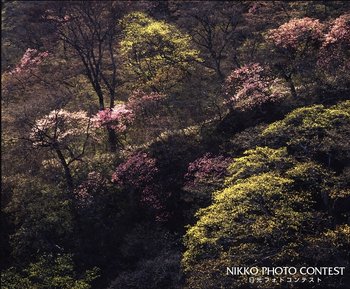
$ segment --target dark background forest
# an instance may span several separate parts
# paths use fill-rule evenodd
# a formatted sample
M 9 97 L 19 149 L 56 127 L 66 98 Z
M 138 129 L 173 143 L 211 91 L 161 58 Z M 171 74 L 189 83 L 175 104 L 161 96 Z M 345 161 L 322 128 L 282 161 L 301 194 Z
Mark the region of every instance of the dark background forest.
M 3 289 L 171 289 L 266 288 L 349 288 L 350 234 L 350 1 L 2 1 L 2 110 L 1 281 Z M 226 266 L 306 266 L 347 267 L 343 276 L 321 276 L 321 283 L 283 282 L 248 284 L 246 276 L 226 276 Z

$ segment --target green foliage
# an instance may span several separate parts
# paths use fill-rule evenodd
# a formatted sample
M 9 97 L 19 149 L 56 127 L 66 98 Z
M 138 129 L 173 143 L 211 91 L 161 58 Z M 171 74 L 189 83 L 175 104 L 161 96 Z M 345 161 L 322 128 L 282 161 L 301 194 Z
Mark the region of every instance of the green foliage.
M 22 175 L 16 175 L 16 176 L 5 178 L 4 183 L 4 192 L 8 194 L 10 201 L 4 208 L 4 212 L 10 215 L 12 222 L 16 229 L 14 233 L 10 238 L 13 249 L 13 254 L 18 257 L 24 257 L 28 261 L 32 255 L 43 250 L 52 250 L 56 245 L 61 246 L 64 244 L 72 231 L 73 226 L 72 219 L 71 204 L 64 192 L 53 186 L 45 184 L 40 178 L 33 178 L 29 179 Z
M 127 1 L 3 1 L 2 18 L 3 61 L 2 68 L 3 95 L 2 102 L 2 210 L 5 218 L 2 235 L 2 287 L 9 289 L 83 289 L 109 287 L 115 289 L 206 289 L 247 288 L 246 280 L 225 275 L 226 266 L 349 266 L 350 221 L 350 105 L 348 88 L 349 4 L 344 1 Z M 117 120 L 131 109 L 132 126 L 129 130 L 94 129 L 102 120 L 91 116 L 105 114 L 114 107 L 113 120 Z M 345 277 L 322 277 L 322 287 L 344 289 L 350 282 L 348 269 Z M 231 97 L 249 96 L 244 102 L 250 109 L 239 111 L 227 100 Z M 289 284 L 268 283 L 256 285 L 267 289 L 286 288 Z M 223 81 L 232 70 L 230 90 L 226 90 Z M 101 268 L 101 279 L 94 281 L 99 273 L 95 266 Z M 126 158 L 142 152 L 136 159 Z M 292 284 L 293 289 L 305 284 Z M 185 242 L 181 243 L 186 227 Z M 38 151 L 39 147 L 51 148 Z
M 228 266 L 274 266 L 290 264 L 299 265 L 305 264 L 312 265 L 317 264 L 319 258 L 305 252 L 304 248 L 312 241 L 327 244 L 331 242 L 328 237 L 336 238 L 339 227 L 333 228 L 329 217 L 318 207 L 322 201 L 322 196 L 329 191 L 329 183 L 333 182 L 332 174 L 328 173 L 324 168 L 311 162 L 300 163 L 288 154 L 285 148 L 276 149 L 256 147 L 256 149 L 245 152 L 243 157 L 235 159 L 229 169 L 231 175 L 225 180 L 226 188 L 215 193 L 213 204 L 197 213 L 198 220 L 196 224 L 189 228 L 185 236 L 186 251 L 183 256 L 183 265 L 188 277 L 188 288 L 203 288 L 203 283 L 207 284 L 205 288 L 229 288 L 229 282 L 237 282 L 237 288 L 245 288 L 246 278 L 233 280 L 222 278 L 222 270 Z M 331 259 L 332 254 L 342 255 L 347 245 L 347 241 L 339 236 L 332 253 L 323 252 L 324 256 L 323 260 Z M 282 288 L 281 285 L 275 284 L 275 288 Z M 346 262 L 345 256 L 340 262 Z
M 230 176 L 226 180 L 226 184 L 233 183 L 239 180 L 258 174 L 270 171 L 274 169 L 279 170 L 286 167 L 290 167 L 293 163 L 292 158 L 288 156 L 286 148 L 281 148 L 276 150 L 266 147 L 258 147 L 255 149 L 246 151 L 242 157 L 238 158 L 231 164 L 229 168 Z
M 241 132 L 237 133 L 231 138 L 225 142 L 222 146 L 222 150 L 227 151 L 234 156 L 241 155 L 245 151 L 254 148 L 258 146 L 262 146 L 266 145 L 263 138 L 261 136 L 261 132 L 266 128 L 266 124 L 259 124 L 259 125 L 247 128 Z
M 94 268 L 91 270 L 87 270 L 83 275 L 78 275 L 74 270 L 74 263 L 73 265 L 72 255 L 68 254 L 63 254 L 56 257 L 49 255 L 43 255 L 39 257 L 37 262 L 31 264 L 21 272 L 17 273 L 13 267 L 5 271 L 2 277 L 2 285 L 4 289 L 22 289 L 24 288 L 29 289 L 91 289 L 91 282 L 98 277 L 98 268 Z
M 348 254 L 348 249 L 350 246 L 350 227 L 347 223 L 339 226 L 334 229 L 327 229 L 322 233 L 316 236 L 310 237 L 306 239 L 305 254 L 306 255 L 312 256 L 319 265 L 330 266 L 348 266 L 349 261 L 345 258 Z
M 125 68 L 130 76 L 138 81 L 137 88 L 148 88 L 160 90 L 165 90 L 171 87 L 184 77 L 186 72 L 191 68 L 192 62 L 200 60 L 198 56 L 199 52 L 191 47 L 191 37 L 184 33 L 174 26 L 163 21 L 155 20 L 141 12 L 133 12 L 122 19 L 122 25 L 124 28 L 124 37 L 121 42 L 121 51 L 124 58 Z
M 274 123 L 270 125 L 264 130 L 262 135 L 266 137 L 270 142 L 277 146 L 286 145 L 293 151 L 299 155 L 308 157 L 317 155 L 319 153 L 323 153 L 330 157 L 340 160 L 346 159 L 350 157 L 349 152 L 350 126 L 350 101 L 346 101 L 336 105 L 327 108 L 322 105 L 316 105 L 308 107 L 304 107 L 297 109 L 290 113 L 282 120 Z

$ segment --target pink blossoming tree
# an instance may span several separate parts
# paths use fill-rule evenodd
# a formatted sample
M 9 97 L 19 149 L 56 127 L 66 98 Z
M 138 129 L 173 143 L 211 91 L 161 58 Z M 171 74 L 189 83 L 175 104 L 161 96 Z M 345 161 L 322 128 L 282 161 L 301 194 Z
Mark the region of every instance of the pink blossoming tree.
M 92 119 L 92 123 L 95 128 L 106 128 L 115 131 L 117 140 L 119 143 L 121 134 L 126 133 L 131 126 L 145 126 L 146 122 L 151 120 L 151 118 L 156 116 L 157 111 L 159 111 L 159 105 L 162 100 L 165 99 L 165 95 L 154 92 L 146 93 L 140 90 L 135 90 L 125 103 L 120 103 L 114 106 L 114 108 L 107 108 L 99 111 Z
M 295 98 L 297 97 L 297 93 L 294 79 L 296 75 L 306 75 L 310 76 L 309 72 L 316 68 L 316 58 L 317 52 L 323 40 L 324 34 L 323 32 L 324 26 L 319 20 L 306 17 L 299 19 L 293 19 L 277 28 L 268 31 L 266 39 L 273 46 L 269 49 L 273 50 L 273 55 L 272 59 L 274 59 L 273 65 L 289 86 L 291 95 Z
M 275 44 L 279 48 L 287 49 L 296 53 L 297 51 L 304 50 L 307 45 L 312 42 L 318 42 L 322 41 L 323 37 L 323 33 L 324 25 L 319 22 L 319 20 L 306 17 L 299 19 L 293 19 L 288 22 L 283 24 L 279 27 L 277 29 L 273 29 L 269 31 L 267 38 Z
M 184 196 L 184 200 L 192 202 L 195 201 L 201 207 L 207 205 L 210 201 L 212 192 L 222 187 L 224 180 L 228 173 L 227 169 L 230 163 L 232 162 L 231 159 L 223 156 L 222 155 L 216 156 L 210 153 L 206 153 L 201 157 L 190 163 L 189 163 L 187 172 L 185 176 L 185 182 L 184 189 L 186 193 Z
M 244 110 L 259 106 L 267 102 L 273 102 L 283 96 L 272 88 L 277 84 L 278 80 L 271 77 L 268 67 L 264 67 L 257 63 L 253 63 L 234 70 L 227 78 L 224 85 L 224 89 L 228 104 L 232 105 L 237 109 Z
M 99 173 L 95 171 L 88 173 L 87 179 L 78 186 L 74 191 L 75 197 L 80 208 L 90 208 L 91 205 L 100 197 L 107 185 L 108 180 L 105 178 Z
M 133 120 L 134 120 L 135 116 L 134 112 L 130 109 L 127 108 L 125 104 L 117 104 L 113 109 L 107 108 L 98 112 L 92 120 L 93 125 L 98 128 L 104 127 L 115 130 L 117 132 L 121 133 L 126 131 L 128 125 L 132 124 Z
M 328 73 L 328 77 L 333 75 L 332 79 L 336 81 L 340 80 L 341 81 L 349 81 L 350 61 L 350 14 L 344 14 L 334 20 L 330 24 L 328 31 L 325 35 L 324 39 L 319 55 L 318 59 L 318 63 L 323 70 Z
M 158 103 L 165 98 L 165 95 L 156 92 L 146 93 L 140 90 L 135 90 L 131 95 L 128 100 L 127 107 L 136 112 L 139 114 L 147 114 L 151 109 L 155 107 L 157 103 Z
M 41 64 L 45 58 L 47 58 L 49 54 L 47 51 L 43 52 L 39 52 L 38 50 L 34 49 L 28 48 L 15 68 L 8 73 L 13 76 L 28 73 L 32 70 L 37 68 L 39 64 Z

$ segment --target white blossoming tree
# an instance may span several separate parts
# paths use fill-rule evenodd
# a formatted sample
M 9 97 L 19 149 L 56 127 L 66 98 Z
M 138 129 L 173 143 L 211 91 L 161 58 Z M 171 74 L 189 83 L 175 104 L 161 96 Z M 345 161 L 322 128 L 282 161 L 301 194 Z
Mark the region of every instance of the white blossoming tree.
M 49 114 L 37 120 L 33 123 L 29 139 L 35 148 L 45 148 L 51 150 L 56 156 L 64 170 L 67 187 L 69 191 L 73 191 L 74 184 L 70 166 L 74 162 L 81 160 L 86 151 L 86 147 L 90 138 L 90 119 L 84 111 L 70 112 L 63 109 L 51 111 Z

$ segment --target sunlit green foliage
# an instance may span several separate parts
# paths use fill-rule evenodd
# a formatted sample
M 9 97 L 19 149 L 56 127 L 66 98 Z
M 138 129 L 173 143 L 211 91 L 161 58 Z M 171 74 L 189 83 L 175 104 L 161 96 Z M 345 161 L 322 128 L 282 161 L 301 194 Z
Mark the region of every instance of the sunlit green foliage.
M 350 1 L 18 1 L 3 1 L 2 22 L 2 133 L 2 230 L 0 236 L 1 286 L 8 289 L 246 289 L 248 280 L 226 275 L 226 266 L 349 266 L 350 230 L 350 109 L 348 75 Z M 349 289 L 350 273 L 347 269 L 344 276 L 324 276 L 319 288 Z M 287 289 L 289 284 L 276 282 L 257 285 L 266 289 Z M 299 283 L 288 287 L 312 289 L 316 286 Z M 232 80 L 226 88 L 224 82 L 227 78 Z
M 186 251 L 183 257 L 183 264 L 188 277 L 188 288 L 202 288 L 203 284 L 207 284 L 205 288 L 229 288 L 229 282 L 237 282 L 237 288 L 245 288 L 245 278 L 236 280 L 228 277 L 222 278 L 226 266 L 246 266 L 311 265 L 316 265 L 319 259 L 312 254 L 306 253 L 304 249 L 310 242 L 326 244 L 333 242 L 338 247 L 333 247 L 334 252 L 326 254 L 322 260 L 330 260 L 333 253 L 339 255 L 343 254 L 348 242 L 345 238 L 340 238 L 331 242 L 330 238 L 336 238 L 337 232 L 345 228 L 333 229 L 331 217 L 324 212 L 324 197 L 330 190 L 330 183 L 335 184 L 332 174 L 313 162 L 301 163 L 288 154 L 286 148 L 276 149 L 256 147 L 256 149 L 245 152 L 243 157 L 236 158 L 229 168 L 230 176 L 226 180 L 226 188 L 215 193 L 213 204 L 197 213 L 198 220 L 196 224 L 189 228 L 185 237 Z M 275 288 L 286 288 L 281 285 L 276 283 Z M 345 256 L 341 262 L 346 262 Z
M 138 81 L 135 87 L 142 87 L 160 90 L 164 90 L 171 87 L 184 77 L 189 69 L 191 69 L 192 63 L 200 60 L 198 56 L 199 52 L 191 47 L 191 37 L 187 34 L 183 33 L 176 27 L 163 21 L 156 20 L 141 12 L 135 12 L 128 15 L 123 19 L 122 24 L 124 28 L 124 37 L 121 42 L 121 50 L 125 60 L 125 65 L 130 77 Z
M 96 268 L 87 271 L 80 276 L 74 271 L 74 264 L 72 260 L 72 256 L 69 254 L 63 254 L 56 257 L 49 255 L 44 255 L 39 257 L 37 263 L 32 263 L 20 273 L 16 272 L 13 267 L 4 272 L 2 279 L 2 287 L 5 289 L 24 289 L 22 288 L 31 289 L 91 289 L 91 282 L 98 277 L 98 269 Z
M 233 183 L 239 180 L 258 174 L 271 171 L 271 170 L 276 169 L 280 170 L 284 168 L 289 167 L 293 164 L 293 159 L 288 156 L 286 148 L 282 148 L 277 150 L 266 147 L 258 147 L 255 149 L 246 151 L 243 156 L 237 159 L 231 164 L 229 168 L 230 176 L 226 180 L 226 184 Z
M 350 120 L 350 101 L 346 101 L 328 108 L 321 105 L 316 105 L 309 107 L 304 107 L 295 110 L 289 114 L 282 120 L 272 124 L 262 133 L 276 145 L 287 145 L 289 149 L 293 150 L 298 154 L 305 156 L 315 155 L 319 153 L 325 153 L 329 158 L 330 162 L 332 157 L 338 160 L 343 160 L 349 158 Z

